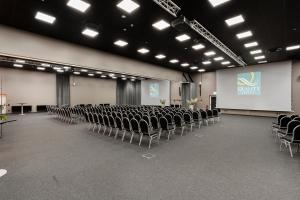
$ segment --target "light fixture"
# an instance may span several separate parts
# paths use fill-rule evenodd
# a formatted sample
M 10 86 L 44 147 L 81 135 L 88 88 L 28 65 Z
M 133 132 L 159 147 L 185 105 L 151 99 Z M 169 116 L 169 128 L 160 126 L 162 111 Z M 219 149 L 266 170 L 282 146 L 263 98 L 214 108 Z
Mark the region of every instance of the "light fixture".
M 25 64 L 26 61 L 25 60 L 17 59 L 15 61 L 16 63 L 20 63 Z
M 37 71 L 38 70 L 44 71 L 45 69 L 45 67 L 37 67 Z
M 188 67 L 189 65 L 189 63 L 182 63 L 181 66 L 184 67 Z
M 84 72 L 88 72 L 88 70 L 86 69 L 82 69 L 79 71 Z
M 240 33 L 236 35 L 238 39 L 242 39 L 247 38 L 253 36 L 253 35 L 252 31 L 246 31 L 241 33 Z
M 262 50 L 261 49 L 257 49 L 257 50 L 250 51 L 250 54 L 253 55 L 262 53 Z
M 94 76 L 94 74 L 90 73 L 89 72 L 88 76 Z
M 117 79 L 117 77 L 113 76 L 114 77 L 110 77 L 113 79 Z
M 135 80 L 136 79 L 132 79 L 130 80 L 134 82 Z
M 229 1 L 231 0 L 208 0 L 213 7 L 216 7 Z
M 233 17 L 226 20 L 225 21 L 228 26 L 231 26 L 239 24 L 244 22 L 245 21 L 242 15 L 238 15 L 238 16 Z
M 258 43 L 256 42 L 252 42 L 244 44 L 245 47 L 248 48 L 258 46 Z
M 166 56 L 162 54 L 159 54 L 155 56 L 157 59 L 162 59 L 166 58 Z
M 96 74 L 102 74 L 102 72 L 101 71 L 97 71 Z
M 35 16 L 35 19 L 51 24 L 53 24 L 55 22 L 56 18 L 52 16 L 42 12 L 38 11 Z
M 199 68 L 197 66 L 193 66 L 189 68 L 192 70 L 195 70 Z
M 78 75 L 80 75 L 80 72 L 76 72 L 78 71 L 74 72 L 73 73 L 73 74 Z
M 116 75 L 114 73 L 110 73 L 109 76 L 112 77 Z
M 217 57 L 213 59 L 216 61 L 220 61 L 225 59 L 222 57 Z
M 193 45 L 192 48 L 195 50 L 199 50 L 204 48 L 206 47 L 202 44 L 195 44 L 197 45 Z
M 151 25 L 158 30 L 160 30 L 160 31 L 165 29 L 171 26 L 170 25 L 170 24 L 164 20 L 160 20 L 158 21 Z
M 72 67 L 67 66 L 62 67 L 66 70 L 68 70 Z
M 129 44 L 125 41 L 121 40 L 118 40 L 113 43 L 118 46 L 123 47 Z
M 286 51 L 290 51 L 300 49 L 300 45 L 292 45 L 294 46 L 290 46 L 286 47 Z
M 24 66 L 20 64 L 13 64 L 14 67 L 21 68 Z
M 198 72 L 205 72 L 207 70 L 203 69 L 199 69 Z
M 184 34 L 177 36 L 176 39 L 177 40 L 181 42 L 183 42 L 189 40 L 191 37 L 190 36 L 186 34 Z
M 90 4 L 84 1 L 80 0 L 69 0 L 67 4 L 67 6 L 68 6 L 77 10 L 83 13 L 87 11 L 86 10 L 90 7 Z
M 61 70 L 63 68 L 59 67 L 53 67 L 54 70 Z
M 213 62 L 209 61 L 203 61 L 202 64 L 207 65 L 211 64 Z
M 126 76 L 125 75 L 121 75 L 122 78 L 126 78 Z
M 117 7 L 120 8 L 130 14 L 131 13 L 135 10 L 141 6 L 135 2 L 131 0 L 122 0 L 121 2 L 117 4 Z
M 61 69 L 56 71 L 59 73 L 63 73 L 65 71 Z
M 138 49 L 137 51 L 142 54 L 146 54 L 150 52 L 150 50 L 145 48 L 140 48 L 142 49 Z
M 46 67 L 51 67 L 51 65 L 46 63 L 42 63 L 41 66 Z
M 99 35 L 99 32 L 90 28 L 86 27 L 82 32 L 82 34 L 89 37 L 94 38 Z
M 225 61 L 220 64 L 224 65 L 228 65 L 232 63 L 229 61 Z
M 212 56 L 216 54 L 214 51 L 207 51 L 209 52 L 205 52 L 204 55 L 207 56 Z
M 101 78 L 106 78 L 108 76 L 105 75 L 101 75 Z
M 178 63 L 180 61 L 177 59 L 171 59 L 169 62 L 173 64 Z
M 231 68 L 235 67 L 235 65 L 231 65 L 226 67 Z
M 266 63 L 268 62 L 265 60 L 264 61 L 260 61 L 257 63 L 261 64 Z
M 259 56 L 254 57 L 255 60 L 258 60 L 265 59 L 265 56 L 263 55 Z
M 127 80 L 127 78 L 125 77 L 123 77 L 122 80 Z
M 133 76 L 130 78 L 135 79 L 137 78 Z

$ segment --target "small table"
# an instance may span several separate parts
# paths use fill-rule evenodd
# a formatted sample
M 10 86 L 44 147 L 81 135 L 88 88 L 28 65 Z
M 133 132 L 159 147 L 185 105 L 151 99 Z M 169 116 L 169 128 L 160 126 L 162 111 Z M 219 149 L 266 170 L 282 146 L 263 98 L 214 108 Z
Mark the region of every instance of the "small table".
M 0 139 L 1 139 L 3 135 L 2 131 L 2 127 L 4 124 L 16 121 L 18 120 L 0 120 L 0 128 L 1 126 L 0 131 Z
M 18 103 L 21 107 L 21 114 L 19 115 L 24 115 L 23 108 L 23 106 L 27 103 Z

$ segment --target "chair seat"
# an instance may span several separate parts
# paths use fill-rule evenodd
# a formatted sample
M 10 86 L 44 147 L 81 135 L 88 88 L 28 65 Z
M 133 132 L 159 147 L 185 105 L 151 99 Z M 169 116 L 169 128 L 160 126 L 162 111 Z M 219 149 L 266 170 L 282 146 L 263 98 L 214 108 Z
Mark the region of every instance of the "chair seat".
M 286 134 L 287 129 L 285 127 L 284 129 L 280 129 L 279 128 L 278 133 L 285 134 Z
M 298 141 L 292 141 L 292 135 L 287 135 L 282 138 L 282 139 L 286 140 L 286 141 L 298 144 L 300 144 L 300 143 L 299 139 Z

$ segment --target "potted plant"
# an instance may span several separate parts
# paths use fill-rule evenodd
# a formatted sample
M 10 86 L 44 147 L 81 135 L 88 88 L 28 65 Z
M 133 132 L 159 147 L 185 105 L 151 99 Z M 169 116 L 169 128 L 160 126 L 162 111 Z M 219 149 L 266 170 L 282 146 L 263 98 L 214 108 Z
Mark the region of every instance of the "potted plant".
M 161 107 L 163 107 L 164 109 L 166 101 L 165 99 L 160 99 L 160 103 Z
M 0 120 L 4 121 L 7 120 L 7 115 L 4 114 L 0 114 Z M 3 108 L 4 110 L 4 105 L 0 105 L 0 110 L 1 112 L 0 113 L 2 113 Z
M 187 100 L 187 104 L 189 108 L 189 109 L 194 110 L 194 108 L 198 101 L 198 98 L 193 98 L 195 99 L 191 98 L 190 100 Z

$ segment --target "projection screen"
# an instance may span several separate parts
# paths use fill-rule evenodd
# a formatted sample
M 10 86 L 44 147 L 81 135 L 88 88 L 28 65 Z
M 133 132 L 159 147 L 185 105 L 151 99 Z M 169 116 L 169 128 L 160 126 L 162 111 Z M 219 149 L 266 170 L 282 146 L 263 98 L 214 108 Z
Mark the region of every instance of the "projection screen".
M 217 107 L 219 108 L 249 110 L 280 111 L 291 111 L 291 81 L 292 65 L 291 61 L 284 62 L 265 64 L 240 68 L 235 68 L 220 70 L 217 71 Z

